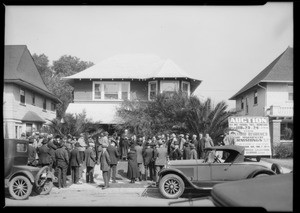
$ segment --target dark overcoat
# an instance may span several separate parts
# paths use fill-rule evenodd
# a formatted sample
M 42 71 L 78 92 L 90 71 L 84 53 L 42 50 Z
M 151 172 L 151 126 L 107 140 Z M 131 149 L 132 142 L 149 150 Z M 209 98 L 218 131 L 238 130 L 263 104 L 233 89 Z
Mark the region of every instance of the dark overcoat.
M 150 164 L 154 157 L 154 151 L 151 147 L 149 148 L 146 147 L 146 148 L 143 152 L 144 165 L 147 166 Z
M 129 179 L 131 179 L 139 177 L 139 173 L 137 161 L 137 154 L 135 149 L 130 149 L 130 151 L 128 153 L 127 158 L 128 162 L 127 177 Z
M 111 162 L 109 154 L 106 149 L 102 149 L 102 152 L 100 154 L 100 168 L 103 172 L 111 170 L 110 169 L 110 162 Z
M 138 164 L 143 163 L 143 156 L 142 155 L 143 147 L 138 145 L 134 147 L 136 148 L 135 149 L 137 153 L 137 163 L 140 163 Z
M 49 147 L 48 148 L 47 144 L 43 144 L 42 146 L 37 148 L 37 151 L 39 159 L 38 163 L 41 164 L 50 164 L 51 162 L 51 155 Z
M 117 147 L 109 145 L 107 149 L 108 155 L 109 153 L 110 161 L 110 165 L 116 165 L 118 163 L 118 159 L 120 155 L 118 151 Z
M 56 150 L 55 149 L 55 154 L 56 162 L 57 166 L 61 166 L 63 167 L 68 166 L 69 162 L 69 158 L 68 153 L 65 147 L 63 146 L 61 147 Z
M 90 147 L 88 147 L 85 151 L 85 158 L 86 166 L 89 167 L 94 167 L 96 163 L 96 155 L 95 150 Z
M 79 167 L 80 165 L 81 160 L 80 157 L 79 151 L 77 147 L 73 149 L 70 154 L 70 166 L 75 166 Z

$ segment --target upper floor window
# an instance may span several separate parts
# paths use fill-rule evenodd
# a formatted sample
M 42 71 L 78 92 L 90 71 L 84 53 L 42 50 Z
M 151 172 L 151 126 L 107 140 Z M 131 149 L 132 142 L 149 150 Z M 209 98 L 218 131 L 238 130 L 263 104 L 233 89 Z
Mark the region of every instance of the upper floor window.
M 257 104 L 258 102 L 258 95 L 257 90 L 255 90 L 254 95 L 254 104 Z
M 24 89 L 20 89 L 20 103 L 25 104 L 25 90 Z
M 56 109 L 56 104 L 53 102 L 51 102 L 51 111 L 55 111 Z
M 167 93 L 167 95 L 171 96 L 176 92 L 178 92 L 179 88 L 179 82 L 177 81 L 161 81 L 160 84 L 160 91 L 164 93 Z
M 190 94 L 190 83 L 185 81 L 182 81 L 181 88 L 182 93 L 187 95 L 188 97 Z
M 129 99 L 130 93 L 130 83 L 128 82 L 93 82 L 93 100 L 124 100 Z
M 293 100 L 293 84 L 288 84 L 288 100 Z
M 43 101 L 43 109 L 46 110 L 46 98 L 44 98 Z
M 32 105 L 35 105 L 35 93 L 32 93 Z
M 157 94 L 157 81 L 150 81 L 148 84 L 148 100 L 154 100 Z

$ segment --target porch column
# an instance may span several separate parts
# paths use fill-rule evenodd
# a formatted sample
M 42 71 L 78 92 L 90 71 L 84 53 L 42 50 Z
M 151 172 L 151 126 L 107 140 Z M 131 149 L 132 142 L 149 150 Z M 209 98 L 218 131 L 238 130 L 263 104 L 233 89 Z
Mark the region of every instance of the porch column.
M 272 155 L 270 156 L 273 156 L 273 149 L 274 145 L 276 145 L 280 143 L 281 127 L 281 120 L 271 120 L 270 123 L 270 129 L 271 145 L 271 153 Z

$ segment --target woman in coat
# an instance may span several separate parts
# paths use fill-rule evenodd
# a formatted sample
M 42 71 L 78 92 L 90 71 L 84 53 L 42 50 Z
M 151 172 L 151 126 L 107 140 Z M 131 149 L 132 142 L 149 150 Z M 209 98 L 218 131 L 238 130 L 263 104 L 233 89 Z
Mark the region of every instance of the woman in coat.
M 137 159 L 137 154 L 135 148 L 130 148 L 130 149 L 127 155 L 128 165 L 127 174 L 127 178 L 131 180 L 130 183 L 134 183 L 135 181 L 135 179 L 139 177 L 139 173 Z

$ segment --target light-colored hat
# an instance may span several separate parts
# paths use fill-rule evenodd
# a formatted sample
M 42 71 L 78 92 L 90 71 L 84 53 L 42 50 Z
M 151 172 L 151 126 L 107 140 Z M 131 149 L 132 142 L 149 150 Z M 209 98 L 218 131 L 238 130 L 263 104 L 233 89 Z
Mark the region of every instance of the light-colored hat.
M 95 147 L 95 143 L 89 143 L 89 146 L 91 146 Z

